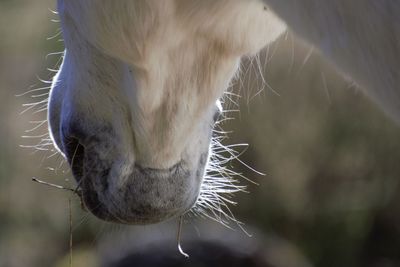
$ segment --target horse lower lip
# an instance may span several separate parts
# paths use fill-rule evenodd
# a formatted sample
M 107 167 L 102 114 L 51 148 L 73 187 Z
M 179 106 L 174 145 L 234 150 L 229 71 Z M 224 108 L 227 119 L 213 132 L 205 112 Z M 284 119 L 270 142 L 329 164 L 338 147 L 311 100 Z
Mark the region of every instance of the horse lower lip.
M 82 197 L 85 207 L 94 215 L 100 219 L 106 221 L 123 224 L 151 224 L 160 222 L 169 219 L 169 218 L 181 215 L 187 212 L 193 205 L 196 199 L 188 203 L 182 203 L 187 205 L 166 208 L 164 207 L 156 207 L 151 205 L 151 203 L 136 203 L 135 208 L 132 208 L 132 203 L 121 204 L 118 209 L 112 207 L 112 206 L 103 204 L 98 198 L 98 194 L 96 192 L 85 190 Z

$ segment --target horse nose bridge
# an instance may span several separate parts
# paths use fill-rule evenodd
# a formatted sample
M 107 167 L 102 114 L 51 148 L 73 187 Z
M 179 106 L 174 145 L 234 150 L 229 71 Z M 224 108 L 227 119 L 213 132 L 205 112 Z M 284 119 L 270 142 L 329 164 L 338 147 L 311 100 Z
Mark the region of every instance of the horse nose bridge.
M 191 159 L 187 158 L 188 154 L 196 155 L 202 151 L 204 146 L 208 146 L 210 139 L 210 135 L 213 124 L 211 112 L 206 111 L 198 112 L 189 109 L 187 112 L 178 112 L 170 116 L 162 114 L 155 118 L 153 122 L 145 122 L 145 131 L 139 134 L 135 134 L 136 156 L 139 164 L 145 167 L 156 168 L 168 168 L 185 158 L 190 161 Z
M 144 140 L 136 139 L 135 142 L 135 155 L 137 164 L 146 168 L 162 169 L 169 168 L 183 159 L 183 155 L 187 147 L 191 145 L 191 141 L 195 142 L 190 131 L 188 130 L 179 130 L 173 127 L 170 128 L 163 131 L 153 131 L 146 136 Z

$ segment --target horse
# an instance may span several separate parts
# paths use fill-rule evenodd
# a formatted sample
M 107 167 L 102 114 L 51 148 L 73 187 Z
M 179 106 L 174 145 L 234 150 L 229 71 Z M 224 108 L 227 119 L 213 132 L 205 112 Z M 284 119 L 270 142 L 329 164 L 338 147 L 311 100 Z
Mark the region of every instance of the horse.
M 48 126 L 53 143 L 69 163 L 85 207 L 102 220 L 125 224 L 151 224 L 180 216 L 194 209 L 220 211 L 226 200 L 221 194 L 241 190 L 229 178 L 216 176 L 212 172 L 223 172 L 218 161 L 218 138 L 213 137 L 213 128 L 224 113 L 220 100 L 238 71 L 242 56 L 254 56 L 264 47 L 273 42 L 289 28 L 319 50 L 345 75 L 354 81 L 395 120 L 400 121 L 400 3 L 394 0 L 375 1 L 371 0 L 286 0 L 117 0 L 58 0 L 57 6 L 65 45 L 62 65 L 52 81 L 48 108 Z

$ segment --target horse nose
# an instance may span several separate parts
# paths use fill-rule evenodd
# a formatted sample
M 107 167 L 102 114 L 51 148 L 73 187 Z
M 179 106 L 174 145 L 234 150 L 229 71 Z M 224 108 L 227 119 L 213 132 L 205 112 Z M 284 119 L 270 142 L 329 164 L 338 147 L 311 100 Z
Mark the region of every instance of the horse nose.
M 104 132 L 106 127 L 100 127 L 96 125 L 91 121 L 85 120 L 76 116 L 72 116 L 71 118 L 62 122 L 60 134 L 62 146 L 61 149 L 72 170 L 72 173 L 77 181 L 79 182 L 82 177 L 84 173 L 84 166 L 85 154 L 88 148 L 99 146 L 103 146 L 105 137 L 102 137 L 101 133 Z M 99 131 L 88 130 L 94 127 Z M 107 135 L 108 133 L 111 131 L 107 131 Z

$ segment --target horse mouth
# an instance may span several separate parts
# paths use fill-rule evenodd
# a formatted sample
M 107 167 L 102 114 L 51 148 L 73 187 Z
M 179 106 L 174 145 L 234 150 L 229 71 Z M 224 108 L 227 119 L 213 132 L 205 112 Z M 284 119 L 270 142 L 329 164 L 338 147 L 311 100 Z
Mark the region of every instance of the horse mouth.
M 75 150 L 72 158 L 67 157 L 72 169 L 73 174 L 79 185 L 80 194 L 83 204 L 90 212 L 101 220 L 123 224 L 148 224 L 157 223 L 183 214 L 190 210 L 195 204 L 199 195 L 208 156 L 208 152 L 201 154 L 194 169 L 189 168 L 185 159 L 168 169 L 157 169 L 145 168 L 130 162 L 115 162 L 106 160 L 97 153 L 80 145 Z

